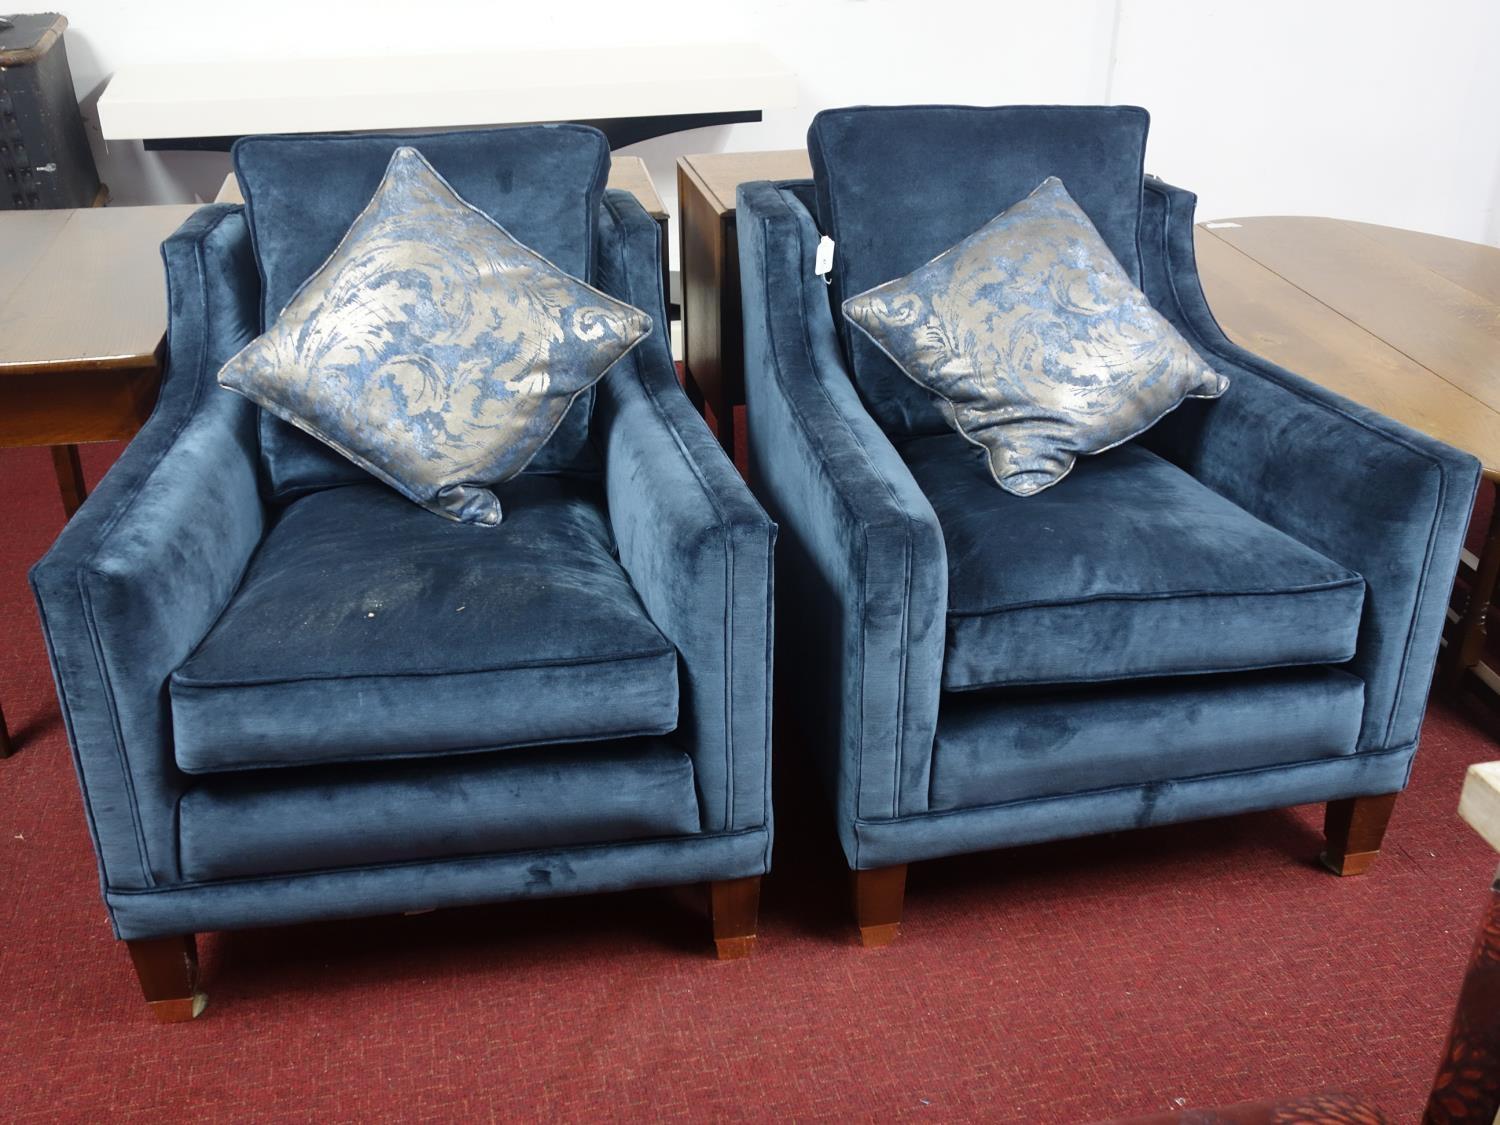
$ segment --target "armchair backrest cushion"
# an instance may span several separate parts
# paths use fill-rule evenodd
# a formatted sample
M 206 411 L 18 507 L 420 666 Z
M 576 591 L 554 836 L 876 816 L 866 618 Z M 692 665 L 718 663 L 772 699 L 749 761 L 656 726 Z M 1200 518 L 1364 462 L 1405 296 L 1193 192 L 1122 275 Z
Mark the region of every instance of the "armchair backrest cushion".
M 834 310 L 847 298 L 916 269 L 972 233 L 1033 191 L 1048 175 L 1060 177 L 1137 286 L 1142 278 L 1138 241 L 1148 114 L 1138 107 L 1050 106 L 867 106 L 819 112 L 809 129 L 808 144 L 816 187 L 819 227 L 836 242 L 830 294 Z M 874 343 L 836 316 L 846 358 L 865 405 L 892 438 L 948 431 L 936 398 L 909 379 Z
M 595 227 L 609 167 L 609 146 L 600 131 L 580 125 L 544 125 L 412 135 L 300 135 L 247 137 L 233 146 L 234 167 L 243 192 L 262 283 L 262 328 L 271 323 L 299 287 L 325 261 L 374 194 L 396 148 L 411 144 L 453 187 L 456 192 L 561 269 L 584 280 L 592 280 Z M 264 410 L 259 422 L 262 467 L 272 499 L 283 500 L 330 485 L 370 479 L 364 470 Z M 591 464 L 594 456 L 588 437 L 593 390 L 581 394 L 557 430 L 529 466 L 531 471 L 555 471 Z

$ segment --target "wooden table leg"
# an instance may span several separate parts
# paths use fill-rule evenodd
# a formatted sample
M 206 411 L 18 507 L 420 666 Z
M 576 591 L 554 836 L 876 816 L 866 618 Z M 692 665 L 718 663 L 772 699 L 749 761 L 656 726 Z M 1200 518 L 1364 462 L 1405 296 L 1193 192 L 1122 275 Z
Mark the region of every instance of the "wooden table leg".
M 665 215 L 660 215 L 657 220 L 659 225 L 660 237 L 659 251 L 661 260 L 663 288 L 663 306 L 664 312 L 670 323 L 672 303 L 670 284 L 671 273 L 669 243 L 669 218 Z M 666 334 L 670 342 L 669 324 L 660 326 L 659 330 Z
M 66 518 L 71 519 L 86 498 L 87 493 L 78 446 L 74 445 L 51 446 L 54 469 L 58 482 Z M 4 719 L 3 709 L 0 709 L 0 758 L 9 757 L 14 750 Z
M 1459 689 L 1468 673 L 1483 659 L 1487 636 L 1487 620 L 1500 578 L 1500 496 L 1497 496 L 1485 538 L 1481 546 L 1476 570 L 1469 588 L 1464 610 L 1458 624 L 1457 639 L 1448 656 L 1445 678 L 1450 689 Z
M 51 446 L 54 467 L 61 493 L 66 517 L 70 519 L 86 499 L 87 493 L 78 446 L 74 445 Z
M 705 399 L 684 362 L 681 366 L 681 377 L 680 381 L 693 407 L 701 416 L 704 412 Z

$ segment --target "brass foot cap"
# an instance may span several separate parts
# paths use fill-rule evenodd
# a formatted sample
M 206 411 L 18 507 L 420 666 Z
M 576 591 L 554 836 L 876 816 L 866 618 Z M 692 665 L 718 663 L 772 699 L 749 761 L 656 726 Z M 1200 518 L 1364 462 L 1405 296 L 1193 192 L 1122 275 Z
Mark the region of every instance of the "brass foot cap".
M 1334 874 L 1344 877 L 1362 875 L 1370 869 L 1378 855 L 1378 851 L 1350 853 L 1339 856 L 1325 850 L 1319 858 L 1322 865 Z
M 173 1023 L 190 1021 L 198 1017 L 207 1006 L 207 995 L 197 991 L 193 996 L 148 1002 L 157 1021 L 161 1023 Z
M 896 938 L 900 931 L 900 922 L 860 927 L 861 942 L 865 948 L 878 948 L 890 945 Z
M 715 938 L 716 953 L 719 960 L 733 960 L 746 958 L 750 956 L 755 946 L 756 936 L 752 935 L 726 938 Z

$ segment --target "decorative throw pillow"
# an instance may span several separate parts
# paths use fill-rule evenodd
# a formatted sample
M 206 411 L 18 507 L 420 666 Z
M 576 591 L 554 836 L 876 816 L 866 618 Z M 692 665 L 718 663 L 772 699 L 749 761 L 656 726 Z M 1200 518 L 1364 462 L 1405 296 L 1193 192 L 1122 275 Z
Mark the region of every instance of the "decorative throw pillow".
M 518 475 L 560 424 L 571 403 L 653 330 L 650 316 L 559 270 L 457 194 L 414 148 L 397 148 L 373 197 L 324 264 L 294 293 L 274 324 L 223 365 L 218 381 L 320 440 L 424 507 L 456 521 L 492 525 L 501 522 L 500 503 L 489 487 Z
M 986 450 L 991 473 L 1001 488 L 1020 496 L 1033 495 L 1065 478 L 1079 455 L 1097 454 L 1143 433 L 1187 398 L 1215 398 L 1227 390 L 1229 380 L 1213 371 L 1136 287 L 1091 222 L 1056 177 L 1047 178 L 1033 192 L 962 241 L 913 272 L 845 300 L 843 313 L 917 383 L 937 395 L 947 419 L 965 438 Z

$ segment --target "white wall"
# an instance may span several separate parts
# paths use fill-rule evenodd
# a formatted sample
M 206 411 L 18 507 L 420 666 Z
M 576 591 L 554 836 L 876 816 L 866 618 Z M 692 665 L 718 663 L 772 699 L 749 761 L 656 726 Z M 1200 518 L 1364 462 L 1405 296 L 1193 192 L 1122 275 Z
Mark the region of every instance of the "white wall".
M 863 102 L 1126 102 L 1145 105 L 1154 118 L 1147 168 L 1200 194 L 1200 218 L 1280 213 L 1337 215 L 1500 244 L 1500 70 L 1489 59 L 1500 39 L 1500 4 L 1493 0 L 994 0 L 651 0 L 623 8 L 613 0 L 528 0 L 524 3 L 388 0 L 316 3 L 262 0 L 250 9 L 195 0 L 70 0 L 68 50 L 86 114 L 112 68 L 124 61 L 346 54 L 395 56 L 412 51 L 757 40 L 771 47 L 799 76 L 800 106 L 768 113 L 764 122 L 677 134 L 638 145 L 670 206 L 676 156 L 687 152 L 796 147 L 817 108 Z M 211 198 L 228 165 L 223 154 L 144 153 L 138 144 L 100 144 L 101 172 L 119 203 Z
M 1323 214 L 1391 225 L 1500 245 L 1500 18 L 1497 0 L 1253 0 L 1123 0 L 1109 99 L 1147 106 L 1154 116 L 1147 166 L 1165 178 L 1199 192 L 1202 217 L 1260 214 Z

